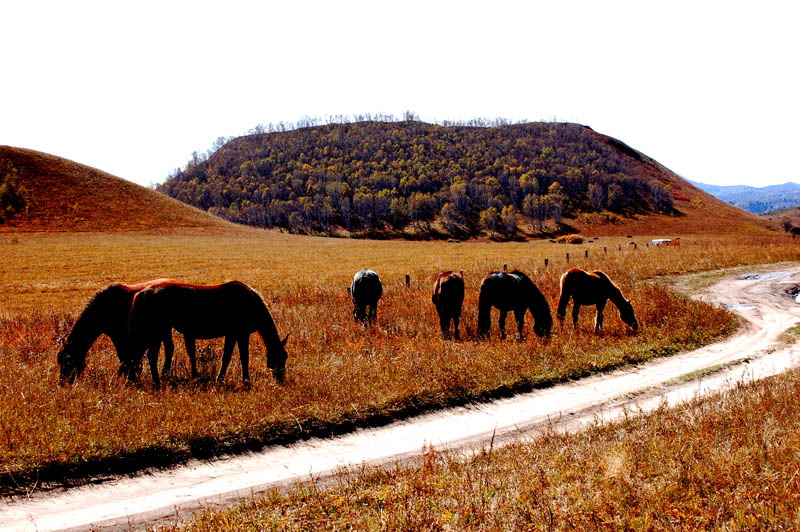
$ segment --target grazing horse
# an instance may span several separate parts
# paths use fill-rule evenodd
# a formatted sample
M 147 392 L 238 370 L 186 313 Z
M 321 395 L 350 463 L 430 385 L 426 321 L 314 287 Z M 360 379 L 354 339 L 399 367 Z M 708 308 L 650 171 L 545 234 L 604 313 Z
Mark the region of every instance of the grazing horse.
M 267 364 L 278 383 L 284 382 L 287 355 L 285 345 L 288 338 L 280 339 L 274 322 L 263 299 L 255 290 L 240 282 L 233 281 L 219 285 L 207 286 L 173 282 L 151 287 L 136 293 L 131 307 L 128 325 L 134 348 L 135 360 L 140 361 L 146 351 L 155 388 L 160 386 L 157 368 L 157 361 L 161 338 L 173 329 L 184 335 L 191 364 L 195 366 L 195 340 L 225 337 L 223 356 L 217 380 L 222 381 L 229 365 L 234 347 L 238 344 L 243 383 L 249 384 L 249 337 L 254 332 L 258 332 L 267 348 Z
M 621 319 L 635 331 L 638 330 L 638 322 L 636 318 L 630 301 L 624 298 L 619 288 L 601 271 L 588 272 L 577 268 L 573 268 L 563 274 L 560 280 L 560 296 L 557 311 L 557 317 L 562 323 L 566 315 L 566 309 L 571 297 L 573 301 L 572 317 L 574 326 L 577 330 L 580 307 L 584 305 L 596 305 L 595 333 L 601 334 L 603 326 L 603 310 L 609 299 L 618 307 Z
M 432 297 L 432 301 L 435 306 L 439 316 L 441 329 L 445 340 L 450 337 L 450 323 L 452 320 L 454 327 L 454 338 L 459 341 L 459 322 L 465 290 L 463 276 L 460 272 L 446 271 L 439 274 L 434 284 Z
M 368 269 L 362 269 L 354 275 L 350 290 L 352 301 L 354 305 L 353 314 L 355 320 L 363 322 L 368 321 L 371 323 L 377 317 L 377 304 L 382 295 L 382 284 L 376 272 Z
M 135 381 L 138 365 L 131 364 L 130 339 L 127 325 L 129 313 L 135 294 L 143 289 L 161 284 L 175 282 L 168 279 L 159 279 L 131 285 L 114 283 L 95 294 L 78 318 L 57 357 L 60 370 L 60 385 L 71 383 L 85 370 L 87 353 L 98 337 L 104 334 L 110 338 L 122 363 L 118 373 Z M 171 330 L 158 339 L 165 344 L 165 351 L 171 352 L 173 348 Z
M 519 337 L 523 339 L 523 330 L 525 313 L 529 309 L 534 319 L 534 333 L 541 338 L 549 336 L 552 325 L 552 319 L 549 306 L 543 295 L 527 275 L 517 269 L 510 273 L 500 272 L 493 272 L 487 275 L 481 283 L 479 301 L 478 332 L 480 337 L 488 337 L 491 326 L 491 306 L 500 309 L 499 325 L 501 333 L 501 337 L 505 337 L 505 323 L 507 312 L 513 311 L 516 319 Z

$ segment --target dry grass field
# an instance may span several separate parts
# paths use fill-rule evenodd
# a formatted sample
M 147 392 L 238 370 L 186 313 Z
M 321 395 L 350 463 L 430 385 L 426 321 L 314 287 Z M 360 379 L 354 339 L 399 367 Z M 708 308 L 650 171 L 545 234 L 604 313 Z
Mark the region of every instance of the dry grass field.
M 304 485 L 289 495 L 273 494 L 228 510 L 208 510 L 192 521 L 170 530 L 195 531 L 283 530 L 412 530 L 416 531 L 701 530 L 798 530 L 800 524 L 800 376 L 797 371 L 751 384 L 744 384 L 724 394 L 642 416 L 633 416 L 621 423 L 597 426 L 576 434 L 547 434 L 532 441 L 497 449 L 488 448 L 473 458 L 430 451 L 409 465 L 388 470 L 362 469 L 340 476 L 336 486 L 327 490 Z
M 627 238 L 605 238 L 577 246 L 543 242 L 503 243 L 381 242 L 251 233 L 227 236 L 112 234 L 1 234 L 0 306 L 0 442 L 3 472 L 0 483 L 6 491 L 29 487 L 38 481 L 78 479 L 112 470 L 137 469 L 181 460 L 379 423 L 422 410 L 483 399 L 562 381 L 702 344 L 735 328 L 735 319 L 729 312 L 681 297 L 648 280 L 661 275 L 800 259 L 800 249 L 788 237 L 683 237 L 681 247 L 651 248 L 641 236 L 635 250 Z M 141 388 L 125 385 L 115 376 L 119 364 L 109 340 L 102 338 L 89 353 L 87 369 L 74 386 L 58 388 L 55 353 L 85 304 L 95 292 L 114 281 L 133 282 L 162 276 L 203 284 L 238 278 L 264 294 L 281 334 L 289 333 L 286 386 L 277 386 L 267 371 L 262 343 L 251 338 L 252 389 L 241 388 L 238 362 L 235 358 L 224 385 L 210 384 L 221 353 L 221 340 L 199 343 L 201 382 L 191 382 L 185 352 L 177 340 L 175 375 L 163 390 L 153 391 L 146 374 Z M 530 333 L 525 341 L 498 339 L 495 313 L 492 339 L 482 343 L 475 339 L 478 287 L 483 275 L 506 265 L 528 272 L 555 310 L 559 275 L 570 266 L 606 270 L 633 302 L 642 328 L 633 336 L 609 305 L 603 338 L 591 333 L 593 312 L 585 308 L 580 332 L 555 327 L 552 339 L 546 343 Z M 436 273 L 444 269 L 464 270 L 467 288 L 463 318 L 463 342 L 443 342 L 429 292 Z M 365 328 L 353 322 L 347 288 L 355 270 L 369 266 L 383 277 L 384 293 L 375 327 Z M 404 274 L 411 275 L 411 287 L 404 286 Z

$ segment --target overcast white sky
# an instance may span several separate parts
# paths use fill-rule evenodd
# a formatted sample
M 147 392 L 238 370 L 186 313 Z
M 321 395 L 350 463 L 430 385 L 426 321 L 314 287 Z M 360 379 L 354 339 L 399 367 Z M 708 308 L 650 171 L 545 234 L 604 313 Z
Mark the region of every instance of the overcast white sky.
M 163 181 L 174 168 L 184 166 L 194 151 L 205 152 L 219 136 L 241 136 L 257 124 L 327 116 L 414 111 L 425 121 L 478 118 L 577 121 L 624 141 L 687 178 L 708 183 L 763 185 L 800 180 L 800 2 L 618 2 L 580 1 L 474 2 L 402 1 L 171 2 L 167 0 L 130 2 L 28 1 L 0 3 L 0 144 L 32 148 L 71 159 L 145 185 Z

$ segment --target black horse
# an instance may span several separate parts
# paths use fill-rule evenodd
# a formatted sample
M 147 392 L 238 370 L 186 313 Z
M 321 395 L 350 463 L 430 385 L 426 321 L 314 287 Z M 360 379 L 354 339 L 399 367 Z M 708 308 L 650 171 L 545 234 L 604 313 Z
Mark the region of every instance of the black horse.
M 76 321 L 69 335 L 57 356 L 60 372 L 60 384 L 72 383 L 85 370 L 87 353 L 98 337 L 104 334 L 111 339 L 121 363 L 119 374 L 131 380 L 136 380 L 140 365 L 131 363 L 132 354 L 127 323 L 134 296 L 141 290 L 174 282 L 168 279 L 159 279 L 131 285 L 119 283 L 112 284 L 97 293 L 86 306 Z M 172 353 L 173 347 L 171 331 L 165 331 L 159 340 L 164 343 L 166 352 Z
M 500 272 L 493 272 L 487 275 L 481 283 L 479 301 L 478 332 L 480 337 L 488 337 L 491 326 L 490 320 L 492 306 L 500 310 L 499 324 L 501 337 L 505 337 L 505 322 L 508 311 L 514 311 L 519 335 L 522 339 L 525 313 L 529 309 L 534 319 L 534 333 L 541 338 L 549 336 L 552 325 L 552 318 L 549 306 L 543 295 L 527 275 L 517 269 L 510 273 Z
M 454 327 L 454 338 L 459 341 L 459 323 L 465 290 L 463 276 L 460 272 L 446 271 L 440 274 L 437 278 L 433 288 L 432 301 L 436 308 L 440 321 L 440 326 L 445 340 L 450 337 L 450 323 L 452 320 Z
M 368 269 L 363 269 L 355 274 L 350 288 L 350 292 L 354 307 L 353 312 L 354 319 L 358 321 L 371 323 L 377 317 L 377 304 L 382 295 L 382 284 L 376 272 Z

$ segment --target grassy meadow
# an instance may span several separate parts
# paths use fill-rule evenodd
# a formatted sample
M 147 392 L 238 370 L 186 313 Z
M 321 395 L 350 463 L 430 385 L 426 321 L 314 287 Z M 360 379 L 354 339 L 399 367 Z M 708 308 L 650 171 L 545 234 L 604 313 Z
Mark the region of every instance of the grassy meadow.
M 683 237 L 681 247 L 650 248 L 640 236 L 635 250 L 630 239 L 610 237 L 579 245 L 552 244 L 544 241 L 523 243 L 370 241 L 253 233 L 228 236 L 112 234 L 1 234 L 0 301 L 0 453 L 2 460 L 2 490 L 26 489 L 36 482 L 73 480 L 113 470 L 130 470 L 334 432 L 365 424 L 375 424 L 423 410 L 489 398 L 546 385 L 697 346 L 735 329 L 737 319 L 727 311 L 684 298 L 648 278 L 752 264 L 800 260 L 800 248 L 789 237 Z M 236 355 L 223 385 L 212 384 L 222 349 L 222 340 L 197 343 L 201 382 L 189 380 L 188 360 L 178 337 L 172 377 L 162 390 L 152 390 L 146 370 L 141 387 L 127 386 L 115 376 L 119 364 L 110 341 L 102 337 L 89 352 L 87 369 L 73 386 L 58 388 L 56 352 L 82 309 L 94 293 L 114 281 L 132 282 L 161 277 L 197 283 L 215 283 L 230 279 L 245 281 L 264 295 L 281 334 L 289 333 L 286 385 L 276 385 L 266 366 L 263 344 L 251 336 L 251 389 L 242 388 Z M 593 335 L 593 309 L 583 309 L 581 330 L 555 325 L 552 338 L 545 342 L 533 336 L 530 314 L 526 319 L 527 340 L 499 340 L 494 310 L 492 336 L 486 343 L 475 340 L 478 286 L 486 273 L 504 266 L 525 270 L 544 293 L 554 315 L 560 274 L 571 266 L 605 270 L 633 302 L 640 324 L 639 334 L 631 335 L 611 304 L 606 309 L 605 336 Z M 443 341 L 429 293 L 436 274 L 443 269 L 464 270 L 467 290 L 462 319 L 462 342 Z M 365 266 L 378 271 L 385 288 L 375 327 L 367 328 L 353 322 L 347 288 L 354 272 Z M 515 323 L 509 318 L 506 332 L 515 333 Z M 409 288 L 403 281 L 407 273 L 412 280 Z

